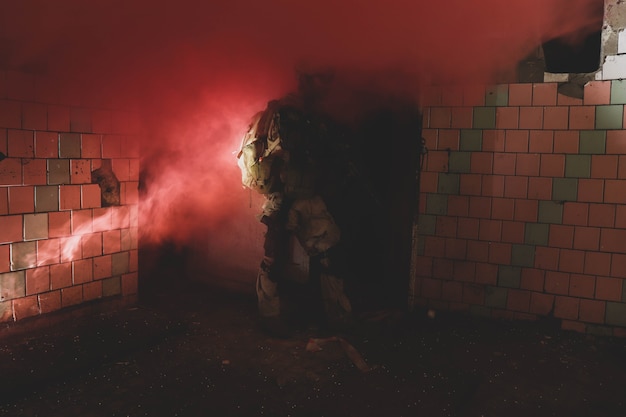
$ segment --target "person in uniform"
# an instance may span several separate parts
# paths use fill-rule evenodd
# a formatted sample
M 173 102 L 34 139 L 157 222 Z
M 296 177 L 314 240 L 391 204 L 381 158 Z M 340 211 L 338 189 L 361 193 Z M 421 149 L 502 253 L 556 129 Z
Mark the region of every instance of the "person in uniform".
M 346 322 L 351 312 L 351 304 L 344 291 L 344 285 L 340 275 L 339 247 L 341 232 L 319 192 L 317 162 L 327 141 L 323 140 L 323 125 L 303 110 L 302 101 L 292 95 L 284 99 L 270 102 L 265 110 L 255 115 L 245 136 L 237 160 L 242 173 L 242 183 L 247 187 L 264 195 L 265 199 L 259 219 L 267 228 L 264 238 L 264 255 L 257 275 L 256 290 L 261 323 L 266 330 L 276 336 L 283 336 L 289 333 L 284 320 L 281 316 L 280 283 L 289 278 L 285 276 L 286 266 L 290 261 L 290 245 L 294 237 L 310 258 L 310 271 L 319 283 L 324 312 L 329 322 Z

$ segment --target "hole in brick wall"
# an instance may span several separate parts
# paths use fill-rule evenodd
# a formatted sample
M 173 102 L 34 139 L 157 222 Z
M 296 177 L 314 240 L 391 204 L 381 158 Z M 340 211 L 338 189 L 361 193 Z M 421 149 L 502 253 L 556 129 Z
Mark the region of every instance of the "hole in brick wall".
M 104 159 L 102 163 L 101 167 L 91 172 L 91 179 L 92 183 L 96 183 L 99 185 L 101 192 L 101 207 L 117 206 L 120 205 L 120 184 L 113 171 L 111 161 L 110 159 Z
M 546 66 L 546 71 L 552 73 L 584 73 L 595 72 L 600 68 L 602 28 L 603 23 L 604 3 L 602 0 L 597 0 L 594 8 L 593 15 L 596 21 L 594 27 L 588 27 L 578 32 L 568 34 L 548 41 L 543 44 L 543 48 Z

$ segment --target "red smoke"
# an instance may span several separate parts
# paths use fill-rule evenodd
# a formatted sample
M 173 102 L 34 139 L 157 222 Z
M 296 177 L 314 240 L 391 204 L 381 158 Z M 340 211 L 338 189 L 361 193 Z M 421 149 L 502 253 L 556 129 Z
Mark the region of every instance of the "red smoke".
M 144 117 L 146 137 L 142 144 L 143 166 L 148 170 L 146 202 L 142 209 L 145 235 L 184 242 L 196 233 L 209 234 L 214 242 L 231 242 L 234 247 L 246 246 L 248 234 L 261 232 L 252 225 L 259 201 L 255 198 L 250 209 L 249 194 L 241 189 L 235 156 L 249 117 L 271 100 L 295 87 L 294 68 L 339 68 L 346 74 L 357 70 L 362 80 L 389 88 L 410 88 L 417 91 L 419 86 L 433 82 L 457 83 L 466 79 L 488 84 L 497 74 L 508 71 L 543 41 L 584 29 L 598 21 L 597 4 L 603 0 L 397 0 L 375 1 L 351 0 L 330 1 L 250 0 L 168 0 L 24 0 L 0 2 L 0 68 L 47 72 L 66 81 L 68 87 L 78 84 L 83 92 L 138 109 Z M 401 87 L 397 85 L 397 73 L 404 74 Z

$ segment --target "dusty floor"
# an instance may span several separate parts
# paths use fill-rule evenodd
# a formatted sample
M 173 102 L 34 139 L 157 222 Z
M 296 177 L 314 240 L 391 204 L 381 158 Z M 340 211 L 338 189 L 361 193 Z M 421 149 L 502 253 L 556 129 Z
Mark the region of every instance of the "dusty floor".
M 423 313 L 408 315 L 395 312 L 367 315 L 343 334 L 373 370 L 361 372 L 338 342 L 329 342 L 316 352 L 306 351 L 308 339 L 330 335 L 310 327 L 298 330 L 289 340 L 267 338 L 258 328 L 252 294 L 190 284 L 174 293 L 161 291 L 140 300 L 139 306 L 116 313 L 83 317 L 39 331 L 5 336 L 0 341 L 0 416 L 8 416 L 370 416 L 626 416 L 626 340 L 599 338 L 561 331 L 547 323 L 492 322 L 469 317 L 439 314 L 431 321 Z

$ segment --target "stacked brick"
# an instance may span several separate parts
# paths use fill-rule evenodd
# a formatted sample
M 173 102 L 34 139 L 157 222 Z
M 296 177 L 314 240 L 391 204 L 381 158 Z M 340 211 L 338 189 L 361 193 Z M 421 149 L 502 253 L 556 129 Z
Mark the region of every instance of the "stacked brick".
M 133 138 L 137 131 L 135 119 L 130 112 L 116 111 L 88 104 L 56 88 L 53 82 L 26 74 L 0 71 L 0 322 L 8 322 L 47 313 L 101 298 L 131 296 L 137 292 L 137 215 L 139 164 Z M 104 160 L 109 160 L 121 186 L 121 206 L 102 207 L 100 187 L 91 181 L 91 172 L 101 166 Z
M 476 314 L 502 318 L 533 319 L 543 316 L 555 316 L 565 329 L 626 336 L 626 157 L 626 80 L 589 82 L 585 87 L 583 100 L 558 94 L 556 83 L 498 85 L 493 87 L 433 88 L 424 97 L 424 137 L 429 150 L 421 179 L 418 259 L 415 302 L 436 308 L 468 310 Z

